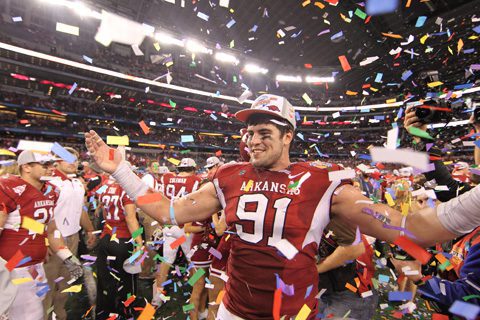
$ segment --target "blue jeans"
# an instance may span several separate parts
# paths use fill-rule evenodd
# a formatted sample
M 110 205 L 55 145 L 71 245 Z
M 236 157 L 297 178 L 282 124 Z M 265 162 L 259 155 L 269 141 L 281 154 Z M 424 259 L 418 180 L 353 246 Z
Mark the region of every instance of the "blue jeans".
M 324 314 L 324 319 L 328 314 L 333 314 L 335 318 L 343 318 L 350 309 L 350 313 L 346 319 L 367 320 L 373 319 L 378 302 L 378 295 L 374 290 L 372 296 L 365 298 L 360 297 L 358 294 L 354 293 L 349 290 L 339 292 L 335 292 L 328 294 L 328 291 L 322 296 L 319 305 L 319 312 Z

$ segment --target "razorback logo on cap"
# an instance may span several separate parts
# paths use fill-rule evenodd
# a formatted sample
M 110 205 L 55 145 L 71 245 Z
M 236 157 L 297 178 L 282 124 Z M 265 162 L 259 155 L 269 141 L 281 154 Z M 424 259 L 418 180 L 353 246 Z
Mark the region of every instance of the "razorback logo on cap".
M 270 104 L 271 104 L 272 101 L 276 101 L 279 99 L 276 97 L 274 97 L 266 95 L 267 96 L 261 96 L 258 98 L 256 103 L 252 105 L 252 108 L 264 108 L 268 106 L 272 107 Z M 274 111 L 278 111 L 279 113 L 280 109 L 278 107 L 274 106 L 272 106 L 277 110 L 273 110 L 269 108 L 267 109 Z

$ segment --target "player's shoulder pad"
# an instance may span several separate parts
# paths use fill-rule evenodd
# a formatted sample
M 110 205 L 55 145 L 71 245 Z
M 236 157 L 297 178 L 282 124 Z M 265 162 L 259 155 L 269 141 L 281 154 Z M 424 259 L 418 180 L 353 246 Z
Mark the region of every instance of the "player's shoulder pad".
M 214 179 L 221 177 L 223 177 L 239 172 L 242 170 L 247 170 L 245 169 L 249 168 L 253 166 L 248 162 L 240 162 L 236 163 L 230 163 L 224 164 L 218 168 L 218 169 L 213 178 Z
M 315 170 L 330 171 L 334 171 L 343 170 L 343 168 L 337 164 L 326 162 L 321 161 L 317 160 L 318 161 L 300 162 L 297 164 L 308 169 Z

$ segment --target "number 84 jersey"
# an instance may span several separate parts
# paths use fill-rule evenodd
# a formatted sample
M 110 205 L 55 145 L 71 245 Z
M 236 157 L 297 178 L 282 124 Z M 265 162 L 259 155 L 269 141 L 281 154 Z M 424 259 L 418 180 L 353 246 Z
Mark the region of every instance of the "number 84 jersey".
M 46 241 L 47 231 L 46 227 L 53 218 L 53 210 L 58 198 L 55 187 L 46 182 L 40 191 L 24 180 L 16 176 L 9 176 L 0 179 L 0 210 L 7 213 L 7 218 L 3 231 L 0 236 L 0 257 L 8 261 L 19 249 L 26 256 L 32 259 L 20 266 L 23 267 L 39 263 L 45 260 L 47 252 Z M 21 227 L 26 217 L 34 220 L 39 223 L 43 224 L 45 228 L 42 234 L 35 233 Z
M 342 182 L 329 180 L 328 172 L 340 168 L 335 165 L 316 163 L 292 163 L 287 170 L 279 171 L 260 170 L 247 163 L 221 166 L 214 179 L 217 194 L 226 213 L 227 225 L 236 227 L 236 235 L 232 237 L 232 246 L 227 268 L 229 279 L 226 286 L 227 291 L 223 301 L 227 309 L 234 314 L 245 319 L 271 319 L 275 289 L 283 287 L 280 316 L 296 316 L 305 303 L 315 311 L 318 276 L 315 264 L 315 257 L 323 229 L 329 221 L 331 199 L 334 191 Z

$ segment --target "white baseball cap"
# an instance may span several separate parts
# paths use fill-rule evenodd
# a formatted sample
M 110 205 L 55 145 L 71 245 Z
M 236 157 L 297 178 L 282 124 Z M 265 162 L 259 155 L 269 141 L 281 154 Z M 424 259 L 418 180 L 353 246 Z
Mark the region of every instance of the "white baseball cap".
M 210 168 L 218 164 L 220 164 L 220 159 L 218 157 L 214 156 L 213 157 L 209 157 L 206 162 L 206 166 L 205 164 L 204 168 Z
M 295 111 L 293 107 L 286 98 L 280 96 L 269 94 L 265 94 L 260 96 L 254 101 L 249 109 L 245 109 L 237 112 L 235 115 L 237 119 L 245 123 L 251 115 L 260 113 L 267 114 L 279 117 L 288 121 L 292 125 L 294 129 L 296 128 Z
M 170 172 L 168 168 L 169 167 L 163 166 L 159 166 L 158 169 L 158 173 L 161 174 L 165 174 Z
M 44 154 L 36 153 L 31 150 L 23 150 L 19 155 L 17 159 L 17 163 L 19 166 L 22 165 L 30 163 L 40 163 L 42 164 L 50 162 L 53 162 L 57 159 L 50 154 Z
M 183 158 L 180 163 L 177 167 L 181 168 L 184 167 L 193 167 L 195 168 L 197 166 L 195 162 L 192 158 Z

